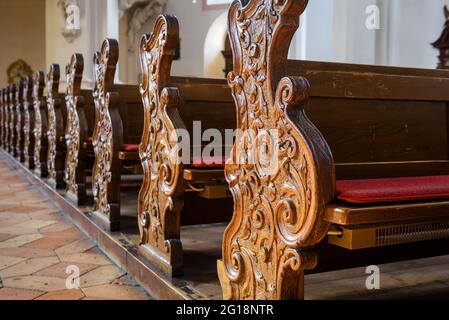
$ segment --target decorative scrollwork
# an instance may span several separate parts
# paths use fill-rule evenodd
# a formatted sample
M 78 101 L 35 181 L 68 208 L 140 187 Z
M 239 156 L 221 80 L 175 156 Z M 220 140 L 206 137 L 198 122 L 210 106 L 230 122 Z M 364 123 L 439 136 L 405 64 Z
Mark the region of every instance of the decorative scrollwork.
M 110 218 L 111 212 L 111 208 L 108 199 L 108 188 L 112 178 L 112 174 L 111 169 L 113 164 L 114 154 L 114 143 L 121 143 L 113 140 L 113 128 L 110 111 L 110 92 L 113 86 L 116 67 L 118 60 L 119 49 L 118 42 L 112 39 L 108 39 L 103 42 L 102 47 L 100 52 L 96 52 L 94 56 L 94 67 L 95 85 L 93 93 L 96 112 L 96 122 L 93 140 L 93 144 L 95 155 L 95 162 L 92 181 L 94 200 L 94 212 L 98 212 Z
M 227 163 L 225 171 L 234 199 L 234 216 L 225 233 L 223 247 L 223 264 L 218 266 L 225 299 L 291 299 L 302 298 L 303 291 L 302 282 L 303 270 L 316 266 L 316 256 L 308 249 L 322 240 L 329 226 L 323 219 L 325 205 L 331 200 L 334 194 L 334 169 L 332 156 L 325 140 L 305 115 L 303 107 L 308 98 L 309 85 L 306 79 L 297 77 L 281 78 L 284 73 L 290 41 L 298 27 L 299 17 L 306 7 L 308 0 L 250 0 L 244 7 L 240 1 L 233 2 L 229 14 L 229 25 L 234 57 L 234 71 L 229 74 L 228 79 L 237 107 L 238 128 L 245 132 L 252 132 L 255 138 L 237 139 L 233 149 L 233 158 Z
M 41 154 L 43 135 L 43 115 L 41 111 L 45 104 L 43 94 L 45 86 L 45 74 L 41 71 L 37 71 L 34 77 L 33 97 L 34 117 L 34 128 L 33 132 L 34 136 L 34 161 L 36 169 L 39 173 L 42 173 L 43 159 L 41 159 Z
M 15 111 L 16 105 L 15 106 L 16 91 L 17 89 L 16 84 L 11 84 L 9 87 L 9 93 L 8 91 L 9 97 L 9 148 L 9 152 L 14 155 L 15 155 L 16 148 L 15 150 L 16 143 L 16 120 L 17 116 Z
M 57 140 L 57 123 L 55 106 L 56 102 L 56 98 L 58 94 L 59 89 L 60 73 L 60 69 L 58 64 L 52 64 L 46 78 L 47 94 L 47 104 L 48 124 L 47 133 L 48 145 L 47 160 L 48 178 L 51 180 L 56 182 L 57 176 L 56 168 Z
M 34 168 L 34 158 L 33 154 L 34 146 L 34 137 L 32 127 L 33 110 L 32 102 L 33 80 L 32 75 L 25 78 L 23 94 L 24 121 L 24 126 L 23 130 L 24 138 L 24 149 L 25 165 L 29 168 L 33 170 Z
M 148 248 L 146 252 L 148 257 L 173 274 L 177 272 L 182 263 L 182 247 L 179 237 L 179 218 L 183 205 L 182 200 L 175 198 L 186 188 L 180 180 L 182 165 L 173 159 L 173 149 L 177 139 L 171 134 L 176 128 L 167 115 L 167 110 L 176 108 L 180 104 L 179 90 L 172 88 L 166 88 L 169 79 L 172 61 L 179 38 L 179 28 L 177 18 L 166 15 L 160 15 L 157 20 L 152 34 L 143 36 L 140 47 L 140 56 L 143 73 L 143 80 L 140 87 L 144 108 L 144 126 L 141 145 L 139 150 L 144 172 L 144 178 L 139 197 L 139 224 L 142 246 Z
M 66 132 L 65 136 L 67 148 L 65 170 L 65 181 L 67 185 L 67 191 L 78 195 L 78 186 L 76 180 L 78 161 L 80 146 L 80 121 L 77 110 L 77 107 L 80 102 L 80 96 L 82 76 L 84 67 L 84 62 L 82 54 L 75 54 L 71 56 L 71 61 L 66 68 L 66 78 L 67 88 L 66 97 L 67 115 Z
M 3 92 L 4 88 L 0 89 L 0 146 L 4 148 L 4 137 L 5 131 L 4 126 L 6 115 L 6 114 L 4 111 L 4 99 Z
M 15 98 L 16 104 L 16 154 L 19 161 L 24 162 L 23 145 L 24 141 L 23 128 L 23 121 L 24 123 L 23 114 L 23 96 L 22 96 L 24 85 L 24 81 L 20 80 L 17 85 Z

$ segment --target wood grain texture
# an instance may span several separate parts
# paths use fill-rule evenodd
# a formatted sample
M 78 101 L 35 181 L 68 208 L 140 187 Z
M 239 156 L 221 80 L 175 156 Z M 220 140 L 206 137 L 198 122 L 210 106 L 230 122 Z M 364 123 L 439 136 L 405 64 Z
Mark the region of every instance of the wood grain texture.
M 57 189 L 64 189 L 66 186 L 64 179 L 64 171 L 66 147 L 64 134 L 65 130 L 66 117 L 67 113 L 63 95 L 59 93 L 60 71 L 60 66 L 57 64 L 52 64 L 46 76 L 47 98 L 47 114 L 48 120 L 47 127 L 47 157 L 48 183 Z
M 303 298 L 303 273 L 305 269 L 312 268 L 316 265 L 316 256 L 310 248 L 322 240 L 327 233 L 328 223 L 324 221 L 325 207 L 333 198 L 335 179 L 332 155 L 328 146 L 321 134 L 304 114 L 304 106 L 309 96 L 309 84 L 304 78 L 294 77 L 283 78 L 290 41 L 298 27 L 299 15 L 306 9 L 307 1 L 297 1 L 253 0 L 244 5 L 239 1 L 234 1 L 229 12 L 229 30 L 234 58 L 234 71 L 229 74 L 228 78 L 237 108 L 237 126 L 244 131 L 251 130 L 257 134 L 276 130 L 278 136 L 274 146 L 270 145 L 262 156 L 255 155 L 255 164 L 249 164 L 237 155 L 251 155 L 248 141 L 242 139 L 234 145 L 232 158 L 226 165 L 226 175 L 234 200 L 234 216 L 224 234 L 223 249 L 223 260 L 218 263 L 218 271 L 225 299 L 294 299 Z M 254 143 L 265 143 L 262 139 Z
M 47 139 L 47 130 L 48 124 L 47 113 L 46 98 L 44 97 L 45 81 L 45 73 L 42 71 L 37 71 L 34 77 L 33 99 L 34 115 L 34 154 L 35 172 L 39 177 L 45 178 L 48 176 L 47 157 L 48 140 Z
M 34 81 L 32 76 L 28 76 L 25 80 L 24 91 L 23 89 L 24 112 L 24 150 L 25 164 L 30 170 L 34 170 L 35 166 L 34 157 L 34 146 L 35 142 L 34 135 L 34 115 L 33 96 L 33 91 Z
M 16 103 L 16 129 L 15 127 L 16 135 L 16 146 L 15 144 L 16 152 L 16 158 L 21 162 L 25 162 L 24 151 L 24 130 L 23 132 L 24 125 L 23 94 L 22 96 L 24 85 L 24 81 L 20 80 L 17 84 L 16 97 L 15 99 Z
M 9 110 L 9 138 L 8 149 L 9 153 L 15 157 L 17 156 L 16 147 L 17 136 L 16 129 L 17 125 L 16 102 L 16 96 L 17 86 L 16 84 L 12 84 L 8 87 L 9 89 L 8 93 L 9 97 L 9 102 L 8 106 Z

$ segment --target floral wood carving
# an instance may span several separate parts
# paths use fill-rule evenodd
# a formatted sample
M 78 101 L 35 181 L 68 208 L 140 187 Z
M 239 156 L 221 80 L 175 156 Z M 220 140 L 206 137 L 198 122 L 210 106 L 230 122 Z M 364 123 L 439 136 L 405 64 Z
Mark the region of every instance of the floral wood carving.
M 9 110 L 9 86 L 3 89 L 3 98 L 4 104 L 3 102 L 4 116 L 4 139 L 3 137 L 4 144 L 3 148 L 7 151 L 9 150 L 9 123 L 10 119 Z
M 182 164 L 176 164 L 172 157 L 174 145 L 177 141 L 177 137 L 169 134 L 176 128 L 168 117 L 167 112 L 175 111 L 180 101 L 178 89 L 166 88 L 169 79 L 172 61 L 179 38 L 179 28 L 177 18 L 166 15 L 160 15 L 157 20 L 152 34 L 143 36 L 140 48 L 140 56 L 143 75 L 142 83 L 140 88 L 144 107 L 144 126 L 140 151 L 140 155 L 144 172 L 144 177 L 139 197 L 139 225 L 141 237 L 141 244 L 147 256 L 167 271 L 175 274 L 182 264 L 182 248 L 179 231 L 180 212 L 183 206 L 183 201 L 175 198 L 185 189 L 180 178 L 182 171 Z
M 33 132 L 32 118 L 34 118 L 34 115 L 32 103 L 33 81 L 32 75 L 25 78 L 23 94 L 24 108 L 24 130 L 23 128 L 24 136 L 24 149 L 25 165 L 32 170 L 34 169 L 34 158 L 33 154 L 34 148 L 34 137 Z
M 24 81 L 20 80 L 17 85 L 16 89 L 16 97 L 15 95 L 16 107 L 16 150 L 17 157 L 20 162 L 24 162 L 23 144 L 24 144 L 23 124 L 24 120 L 23 117 L 23 94 L 22 96 L 24 85 Z
M 34 78 L 33 95 L 34 119 L 34 131 L 33 129 L 34 137 L 34 158 L 35 168 L 40 175 L 46 174 L 44 166 L 46 165 L 46 159 L 41 159 L 42 155 L 41 153 L 42 147 L 42 143 L 44 135 L 44 129 L 42 109 L 43 109 L 45 105 L 45 101 L 43 95 L 44 90 L 45 86 L 45 74 L 41 71 L 37 71 Z
M 74 54 L 66 68 L 66 76 L 67 90 L 66 95 L 67 117 L 66 134 L 65 134 L 67 150 L 65 168 L 65 181 L 67 185 L 67 191 L 76 195 L 78 194 L 77 175 L 78 158 L 80 149 L 80 121 L 77 109 L 79 105 L 83 103 L 82 98 L 80 95 L 82 77 L 84 66 L 83 56 L 79 54 Z
M 16 107 L 15 101 L 16 97 L 16 92 L 17 88 L 16 84 L 11 84 L 9 87 L 9 139 L 10 137 L 9 144 L 9 152 L 15 156 L 16 156 L 16 148 L 15 150 L 16 142 L 16 120 L 17 116 L 15 111 Z
M 46 78 L 47 94 L 47 103 L 48 125 L 47 133 L 48 145 L 47 161 L 48 177 L 51 181 L 52 180 L 55 184 L 57 179 L 56 164 L 57 146 L 58 141 L 57 130 L 57 123 L 55 105 L 59 90 L 60 72 L 59 64 L 52 64 Z
M 264 156 L 255 155 L 255 164 L 248 164 L 245 160 L 245 155 L 251 156 L 247 139 L 238 139 L 233 150 L 233 158 L 227 163 L 225 171 L 234 199 L 234 216 L 224 235 L 223 252 L 223 262 L 218 264 L 225 299 L 294 299 L 303 298 L 303 271 L 316 265 L 316 255 L 309 249 L 323 239 L 328 229 L 328 225 L 323 218 L 325 206 L 334 196 L 333 165 L 332 156 L 325 140 L 305 115 L 303 107 L 308 98 L 309 85 L 306 79 L 295 77 L 283 78 L 290 41 L 299 24 L 299 16 L 306 8 L 307 0 L 251 0 L 243 7 L 241 1 L 235 1 L 229 10 L 229 30 L 234 56 L 234 71 L 229 74 L 228 79 L 237 108 L 238 129 L 254 130 L 255 134 L 268 134 L 262 130 L 276 130 L 277 135 L 275 145 L 271 145 Z M 262 146 L 264 139 L 255 139 L 256 148 Z M 279 164 L 267 172 L 273 160 Z M 266 162 L 265 156 L 269 156 L 270 162 Z
M 120 214 L 120 209 L 115 207 L 111 211 L 109 186 L 112 181 L 112 168 L 119 160 L 117 156 L 123 142 L 113 129 L 113 124 L 112 119 L 115 111 L 118 115 L 118 106 L 115 98 L 115 94 L 111 92 L 114 82 L 115 73 L 119 55 L 119 46 L 117 41 L 112 39 L 108 39 L 103 42 L 102 47 L 100 52 L 96 52 L 94 56 L 94 67 L 95 85 L 93 93 L 96 112 L 96 117 L 93 144 L 95 155 L 95 161 L 92 184 L 94 199 L 94 212 L 98 213 L 108 218 L 110 222 L 118 219 Z M 121 179 L 118 175 L 115 179 Z
M 3 90 L 5 89 L 0 89 L 0 146 L 4 148 L 4 137 L 5 131 L 4 126 L 6 114 L 4 111 L 4 103 Z

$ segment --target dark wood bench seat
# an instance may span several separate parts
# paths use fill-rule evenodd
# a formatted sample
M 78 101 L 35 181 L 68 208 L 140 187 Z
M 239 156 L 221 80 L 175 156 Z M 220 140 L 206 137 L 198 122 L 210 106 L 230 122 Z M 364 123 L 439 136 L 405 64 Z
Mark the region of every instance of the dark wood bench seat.
M 140 56 L 143 76 L 141 90 L 145 113 L 145 124 L 139 152 L 144 172 L 144 179 L 139 196 L 139 224 L 141 239 L 140 250 L 150 261 L 172 276 L 181 275 L 183 264 L 183 250 L 180 236 L 181 225 L 204 224 L 229 221 L 232 204 L 225 181 L 223 156 L 229 154 L 233 141 L 227 146 L 225 141 L 214 141 L 215 136 L 208 139 L 206 135 L 221 135 L 221 139 L 225 139 L 227 130 L 233 133 L 236 125 L 235 108 L 229 88 L 225 80 L 184 77 L 174 77 L 170 76 L 173 56 L 179 40 L 179 26 L 176 17 L 162 15 L 157 19 L 152 35 L 146 35 L 141 39 Z M 184 148 L 179 151 L 178 146 Z
M 67 110 L 65 100 L 65 94 L 59 91 L 61 73 L 59 64 L 52 64 L 46 76 L 47 96 L 47 115 L 48 119 L 47 136 L 48 151 L 47 156 L 48 182 L 54 189 L 66 189 L 66 184 L 64 178 L 65 169 L 66 151 L 65 133 L 67 118 Z
M 106 39 L 102 44 L 100 51 L 96 52 L 94 56 L 95 84 L 93 94 L 96 109 L 94 134 L 84 146 L 93 149 L 95 154 L 95 162 L 92 177 L 92 187 L 94 199 L 93 216 L 102 226 L 111 231 L 120 231 L 122 216 L 121 210 L 123 189 L 126 189 L 127 205 L 134 203 L 136 208 L 139 189 L 142 181 L 142 168 L 138 152 L 143 129 L 143 105 L 138 85 L 115 84 L 114 80 L 119 56 L 119 46 L 117 41 L 113 39 Z
M 88 138 L 93 136 L 95 119 L 95 109 L 93 97 L 93 91 L 88 89 L 82 89 L 82 80 L 84 68 L 84 57 L 80 54 L 73 54 L 70 62 L 66 67 L 66 74 L 67 91 L 65 97 L 67 115 L 67 119 L 65 127 L 66 153 L 65 166 L 65 180 L 67 195 L 70 198 L 78 205 L 89 205 L 92 201 L 92 196 L 90 195 L 91 185 L 88 180 L 91 178 L 92 170 L 94 163 L 94 153 L 93 148 L 88 144 L 86 149 L 82 146 L 88 142 Z
M 235 0 L 229 12 L 229 32 L 233 49 L 234 69 L 228 77 L 237 108 L 238 128 L 242 130 L 276 130 L 278 134 L 275 146 L 263 148 L 274 165 L 270 174 L 262 170 L 268 162 L 238 163 L 235 152 L 252 152 L 243 140 L 235 140 L 232 160 L 226 167 L 226 177 L 234 198 L 234 217 L 223 235 L 223 260 L 218 262 L 218 271 L 225 299 L 303 299 L 304 270 L 315 268 L 319 260 L 313 248 L 323 241 L 352 250 L 449 237 L 449 117 L 449 71 L 400 68 L 321 62 L 287 60 L 289 45 L 302 13 L 307 5 L 307 0 L 287 0 L 276 6 L 269 0 L 249 0 L 244 3 Z

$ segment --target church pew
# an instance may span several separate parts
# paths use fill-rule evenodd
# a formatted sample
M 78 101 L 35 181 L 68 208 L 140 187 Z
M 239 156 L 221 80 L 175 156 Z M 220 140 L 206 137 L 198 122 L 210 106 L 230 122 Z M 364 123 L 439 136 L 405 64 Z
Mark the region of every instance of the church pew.
M 226 148 L 224 141 L 217 142 L 217 154 L 211 154 L 208 160 L 202 157 L 202 153 L 209 142 L 195 140 L 208 129 L 215 129 L 224 137 L 225 129 L 235 129 L 235 108 L 226 82 L 218 79 L 203 79 L 170 77 L 171 64 L 179 38 L 179 28 L 176 17 L 162 15 L 157 19 L 152 35 L 146 35 L 141 39 L 140 56 L 143 75 L 141 90 L 145 113 L 143 134 L 139 152 L 144 172 L 144 179 L 139 196 L 139 226 L 141 238 L 140 250 L 146 258 L 170 275 L 178 275 L 182 273 L 183 252 L 180 237 L 180 224 L 199 224 L 229 221 L 229 214 L 232 209 L 232 201 L 227 197 L 223 171 Z M 180 155 L 176 145 L 180 139 L 187 142 L 187 149 Z M 210 197 L 215 199 L 207 199 L 208 191 L 214 188 L 221 190 L 221 194 Z M 201 121 L 201 129 L 195 129 L 194 121 Z M 185 139 L 184 133 L 188 133 L 190 141 Z M 194 222 L 182 220 L 196 219 Z M 194 130 L 198 131 L 195 136 Z
M 229 10 L 229 29 L 234 55 L 234 70 L 228 78 L 237 108 L 239 128 L 244 131 L 253 130 L 263 135 L 270 131 L 276 137 L 275 144 L 249 164 L 239 161 L 238 155 L 252 153 L 244 139 L 237 139 L 225 171 L 234 199 L 234 215 L 224 234 L 222 260 L 218 261 L 218 272 L 225 299 L 300 299 L 304 297 L 304 270 L 316 267 L 318 260 L 313 248 L 324 239 L 335 245 L 352 250 L 440 238 L 449 236 L 449 168 L 448 143 L 449 71 L 443 71 L 314 62 L 287 61 L 289 44 L 298 26 L 299 16 L 306 9 L 307 1 L 287 0 L 275 5 L 269 0 L 249 0 L 244 8 L 237 0 Z M 440 187 L 439 193 L 426 193 L 436 187 Z
M 8 102 L 9 122 L 9 134 L 8 151 L 11 155 L 15 157 L 17 156 L 15 147 L 16 145 L 16 132 L 17 116 L 15 111 L 16 107 L 16 94 L 17 88 L 16 84 L 10 84 L 8 88 L 8 94 L 9 98 Z
M 34 76 L 33 97 L 34 119 L 34 127 L 33 131 L 34 139 L 34 150 L 33 152 L 35 169 L 34 170 L 35 174 L 43 178 L 48 177 L 47 158 L 47 148 L 48 144 L 47 135 L 47 116 L 46 97 L 44 96 L 45 82 L 45 75 L 43 71 L 37 71 Z
M 4 88 L 1 88 L 0 91 L 0 147 L 5 148 L 5 140 L 4 142 L 6 129 L 5 127 L 6 117 L 7 116 L 6 112 L 4 108 L 5 108 Z
M 24 80 L 24 84 L 22 96 L 23 98 L 23 108 L 24 126 L 23 130 L 24 138 L 24 154 L 25 166 L 31 170 L 35 170 L 34 153 L 34 116 L 33 95 L 34 81 L 32 76 L 27 76 Z
M 66 185 L 64 179 L 64 174 L 66 151 L 65 136 L 65 128 L 67 113 L 64 94 L 59 92 L 60 75 L 60 66 L 57 64 L 52 64 L 46 77 L 47 95 L 47 139 L 48 149 L 47 156 L 48 184 L 56 189 L 65 189 Z
M 67 87 L 66 98 L 67 118 L 65 132 L 66 147 L 65 172 L 65 179 L 67 196 L 80 206 L 90 204 L 92 196 L 87 193 L 91 186 L 88 181 L 91 177 L 94 159 L 92 141 L 94 126 L 95 109 L 92 94 L 92 90 L 87 90 L 81 89 L 83 71 L 84 69 L 84 60 L 82 54 L 73 54 L 70 62 L 66 67 L 66 79 Z
M 24 80 L 20 80 L 17 84 L 16 89 L 16 99 L 15 97 L 16 103 L 15 111 L 16 117 L 16 126 L 15 130 L 16 134 L 16 146 L 15 144 L 16 152 L 16 157 L 21 163 L 25 162 L 24 147 L 24 105 L 23 96 L 24 84 Z
M 95 85 L 93 93 L 96 109 L 95 128 L 93 138 L 93 146 L 95 154 L 95 161 L 92 179 L 92 186 L 94 201 L 93 216 L 109 230 L 115 231 L 120 229 L 121 189 L 122 182 L 135 180 L 134 185 L 140 187 L 141 181 L 141 164 L 138 155 L 138 149 L 142 134 L 143 126 L 143 107 L 138 85 L 126 85 L 114 84 L 115 73 L 119 55 L 118 41 L 111 39 L 107 39 L 102 44 L 101 51 L 94 55 Z M 136 187 L 135 198 L 139 195 Z

